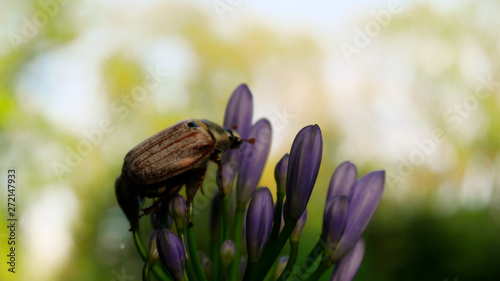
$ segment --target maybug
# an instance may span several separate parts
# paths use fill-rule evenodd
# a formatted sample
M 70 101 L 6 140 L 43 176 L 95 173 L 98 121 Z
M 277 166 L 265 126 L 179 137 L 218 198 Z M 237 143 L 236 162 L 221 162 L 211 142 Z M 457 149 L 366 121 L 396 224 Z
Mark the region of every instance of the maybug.
M 221 170 L 219 154 L 231 149 L 239 148 L 243 141 L 237 132 L 232 129 L 226 128 L 207 120 L 194 119 L 182 121 L 161 131 L 137 145 L 126 154 L 122 168 L 121 175 L 117 177 L 115 184 L 115 193 L 119 204 L 131 224 L 131 230 L 137 225 L 141 200 L 145 197 L 155 197 L 166 196 L 176 193 L 183 185 L 190 186 L 188 202 L 189 204 L 201 184 L 210 160 L 216 162 Z M 253 138 L 249 142 L 253 143 Z

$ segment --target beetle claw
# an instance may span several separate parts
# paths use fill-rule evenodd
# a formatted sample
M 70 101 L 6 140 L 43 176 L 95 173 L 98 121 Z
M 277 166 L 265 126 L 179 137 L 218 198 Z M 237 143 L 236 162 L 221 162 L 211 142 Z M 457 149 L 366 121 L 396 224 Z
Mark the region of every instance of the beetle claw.
M 187 226 L 188 228 L 193 227 L 194 224 L 193 223 L 189 217 L 187 219 Z

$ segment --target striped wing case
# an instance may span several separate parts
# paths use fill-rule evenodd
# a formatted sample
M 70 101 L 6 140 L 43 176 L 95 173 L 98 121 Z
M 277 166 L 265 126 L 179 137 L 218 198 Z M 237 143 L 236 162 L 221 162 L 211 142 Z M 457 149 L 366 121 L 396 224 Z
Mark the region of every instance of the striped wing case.
M 215 149 L 214 139 L 207 129 L 202 127 L 192 127 L 187 124 L 192 120 L 188 120 L 176 124 L 156 134 L 139 144 L 128 153 L 125 157 L 122 171 L 128 175 L 134 182 L 145 185 L 158 183 L 166 180 L 190 170 L 201 167 L 209 160 Z

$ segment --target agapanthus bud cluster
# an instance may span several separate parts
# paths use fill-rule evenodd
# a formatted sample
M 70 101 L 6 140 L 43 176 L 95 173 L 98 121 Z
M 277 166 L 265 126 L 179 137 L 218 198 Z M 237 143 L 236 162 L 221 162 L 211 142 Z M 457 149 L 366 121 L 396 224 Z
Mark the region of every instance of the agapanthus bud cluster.
M 159 257 L 164 267 L 152 265 L 152 270 L 159 280 L 262 280 L 267 276 L 273 276 L 275 280 L 317 280 L 331 267 L 336 266 L 330 280 L 352 280 L 361 264 L 365 248 L 362 236 L 377 209 L 384 189 L 385 174 L 383 170 L 370 173 L 358 179 L 357 167 L 348 161 L 340 164 L 333 174 L 325 201 L 322 229 L 316 245 L 304 261 L 297 260 L 300 247 L 300 238 L 307 221 L 307 206 L 316 183 L 323 156 L 323 137 L 319 125 L 304 126 L 296 135 L 289 151 L 275 165 L 276 196 L 266 187 L 259 187 L 259 183 L 269 156 L 272 137 L 271 123 L 266 119 L 261 119 L 253 123 L 253 97 L 247 85 L 240 85 L 233 93 L 228 103 L 224 119 L 224 126 L 238 133 L 242 140 L 252 140 L 243 143 L 239 149 L 232 149 L 223 154 L 218 164 L 217 181 L 219 191 L 212 199 L 213 204 L 211 209 L 207 207 L 210 227 L 203 230 L 192 224 L 192 203 L 179 194 L 168 194 L 165 201 L 160 204 L 163 218 L 172 218 L 176 228 L 166 223 L 155 223 L 150 257 Z M 201 232 L 201 237 L 206 236 L 210 245 L 209 255 L 198 251 L 194 231 Z M 283 247 L 288 241 L 290 245 L 290 256 L 281 256 Z M 139 235 L 133 235 L 142 257 L 144 250 L 140 246 Z M 145 257 L 148 267 L 152 262 L 153 258 Z M 319 264 L 311 263 L 309 259 L 320 260 Z

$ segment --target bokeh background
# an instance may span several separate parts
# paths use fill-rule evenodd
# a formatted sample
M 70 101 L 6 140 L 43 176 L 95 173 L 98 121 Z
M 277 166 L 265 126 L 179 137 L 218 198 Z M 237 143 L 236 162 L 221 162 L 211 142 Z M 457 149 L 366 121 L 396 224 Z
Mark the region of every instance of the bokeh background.
M 247 83 L 254 94 L 255 118 L 268 118 L 273 126 L 273 146 L 261 184 L 274 190 L 273 166 L 290 147 L 294 136 L 304 125 L 317 123 L 322 128 L 325 146 L 321 171 L 308 208 L 308 221 L 301 240 L 301 257 L 307 254 L 319 235 L 327 186 L 335 166 L 348 159 L 357 165 L 361 175 L 378 168 L 387 170 L 385 194 L 378 210 L 365 235 L 368 250 L 356 280 L 497 280 L 500 275 L 500 59 L 499 1 L 394 1 L 390 0 L 322 1 L 263 1 L 227 0 L 203 1 L 125 0 L 121 1 L 65 0 L 15 1 L 1 0 L 0 19 L 0 159 L 2 185 L 0 210 L 4 219 L 7 214 L 7 168 L 17 170 L 17 280 L 120 280 L 124 273 L 132 280 L 140 280 L 141 263 L 135 250 L 126 221 L 114 199 L 113 183 L 127 151 L 144 139 L 178 121 L 190 118 L 206 118 L 221 123 L 229 95 L 241 83 Z M 0 280 L 12 279 L 6 265 L 7 229 L 1 226 L 0 239 L 1 261 Z M 196 217 L 202 248 L 206 246 L 206 217 Z

